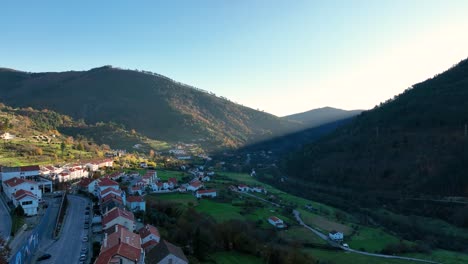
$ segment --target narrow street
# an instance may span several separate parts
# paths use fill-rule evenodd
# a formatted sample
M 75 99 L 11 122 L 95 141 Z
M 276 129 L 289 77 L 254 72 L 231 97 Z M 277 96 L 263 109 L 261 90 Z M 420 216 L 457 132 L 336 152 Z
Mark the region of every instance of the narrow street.
M 89 199 L 74 195 L 68 195 L 68 206 L 62 229 L 58 240 L 53 240 L 52 236 L 46 237 L 43 239 L 39 248 L 37 256 L 44 254 L 51 254 L 51 258 L 40 262 L 46 264 L 61 263 L 65 260 L 73 262 L 73 263 L 78 262 L 80 255 L 80 251 L 82 247 L 88 247 L 90 253 L 90 242 L 82 243 L 82 236 L 89 236 L 89 229 L 84 229 L 85 215 L 85 207 L 89 204 Z

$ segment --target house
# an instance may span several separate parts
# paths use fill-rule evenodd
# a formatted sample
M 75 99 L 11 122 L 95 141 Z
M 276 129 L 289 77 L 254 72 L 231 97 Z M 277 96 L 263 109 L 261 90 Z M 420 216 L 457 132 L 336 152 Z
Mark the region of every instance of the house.
M 140 186 L 133 186 L 129 188 L 128 191 L 131 195 L 140 195 L 140 197 L 143 193 L 142 187 Z
M 201 176 L 201 181 L 207 182 L 205 181 L 210 181 L 210 177 L 207 175 L 203 176 Z
M 148 166 L 146 162 L 140 162 L 140 167 L 143 168 L 147 168 Z
M 142 196 L 131 196 L 127 197 L 127 207 L 132 211 L 144 211 L 146 210 L 145 201 Z
M 334 241 L 340 242 L 343 241 L 344 237 L 344 234 L 341 232 L 339 232 L 334 230 L 329 233 L 329 238 Z
M 115 232 L 109 234 L 104 232 L 104 238 L 101 247 L 100 253 L 95 262 L 95 264 L 99 264 L 136 263 L 144 263 L 145 253 L 141 246 L 141 239 L 139 235 L 132 232 L 120 226 L 116 225 L 115 228 Z
M 249 186 L 248 186 L 244 184 L 240 184 L 239 186 L 238 184 L 238 190 L 242 192 L 246 192 L 250 190 Z
M 101 178 L 97 180 L 96 179 L 97 183 L 96 182 L 97 187 L 94 191 L 96 196 L 103 191 L 108 188 L 114 188 L 115 190 L 119 190 L 120 188 L 118 183 L 114 181 L 107 178 Z
M 209 171 L 211 172 L 207 172 L 206 175 L 209 176 L 214 176 L 215 174 L 215 172 L 213 171 Z
M 122 172 L 116 172 L 112 173 L 108 175 L 104 176 L 105 177 L 115 181 L 116 180 L 117 180 L 123 176 L 124 176 L 124 173 Z
M 169 188 L 171 188 L 171 189 L 176 187 L 178 185 L 178 181 L 177 178 L 173 177 L 168 179 Z
M 187 258 L 184 254 L 181 248 L 174 245 L 165 240 L 163 240 L 151 249 L 149 251 L 146 255 L 145 262 L 147 264 L 187 264 L 189 263 Z
M 120 196 L 122 200 L 124 206 L 125 204 L 126 206 L 126 193 L 121 190 L 117 190 L 113 188 L 110 187 L 105 189 L 100 193 L 100 197 L 99 197 L 101 201 L 106 197 L 111 195 L 114 196 Z
M 280 219 L 275 216 L 272 216 L 268 218 L 268 222 L 277 228 L 285 228 L 286 226 L 283 221 L 283 220 Z
M 114 208 L 118 208 L 123 209 L 125 208 L 125 204 L 122 197 L 118 195 L 112 194 L 113 195 L 108 195 L 103 198 L 100 203 L 100 206 L 101 212 L 107 212 L 113 209 Z
M 187 188 L 185 186 L 181 186 L 177 189 L 179 193 L 180 192 L 183 193 L 187 191 Z
M 126 227 L 129 230 L 133 232 L 135 229 L 135 221 L 133 213 L 117 207 L 115 207 L 103 215 L 102 221 L 103 229 L 106 229 L 116 224 L 119 224 Z
M 39 184 L 36 182 L 15 177 L 8 180 L 2 182 L 3 188 L 3 190 L 9 200 L 13 200 L 13 196 L 17 191 L 22 190 L 26 190 L 30 192 L 40 200 L 41 200 L 42 196 L 42 191 L 39 187 Z
M 151 187 L 153 191 L 159 191 L 163 190 L 164 184 L 162 182 L 159 182 L 151 184 Z
M 30 179 L 32 179 L 40 175 L 40 167 L 37 165 L 34 165 L 30 166 L 12 167 L 0 166 L 0 180 L 2 181 L 6 181 L 13 178 Z
M 16 136 L 7 132 L 4 133 L 0 135 L 0 139 L 8 140 L 13 139 L 16 137 Z
M 93 179 L 89 178 L 82 178 L 78 183 L 77 185 L 79 190 L 92 193 L 92 192 L 94 192 L 89 190 L 89 186 L 93 181 Z
M 266 194 L 268 192 L 262 187 L 256 186 L 249 189 L 253 192 L 262 193 Z
M 203 185 L 200 181 L 196 180 L 193 181 L 188 185 L 187 190 L 190 191 L 196 191 L 202 187 Z
M 209 190 L 198 190 L 195 192 L 195 196 L 198 198 L 205 197 L 216 197 L 217 195 L 217 194 L 216 190 L 211 189 Z
M 39 201 L 36 195 L 29 191 L 21 189 L 16 192 L 13 196 L 13 200 L 12 200 L 15 207 L 19 206 L 19 205 L 23 208 L 25 215 L 30 216 L 37 215 Z
M 142 248 L 147 252 L 152 248 L 157 245 L 160 241 L 161 236 L 157 228 L 151 225 L 148 224 L 137 231 L 140 235 L 142 242 Z

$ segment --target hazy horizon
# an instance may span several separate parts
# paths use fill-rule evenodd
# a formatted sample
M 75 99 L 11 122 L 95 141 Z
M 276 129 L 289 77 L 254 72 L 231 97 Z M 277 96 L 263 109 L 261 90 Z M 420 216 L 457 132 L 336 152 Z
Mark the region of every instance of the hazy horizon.
M 462 33 L 468 26 L 468 18 L 464 15 L 468 8 L 468 3 L 463 1 L 449 1 L 442 4 L 437 1 L 397 1 L 378 3 L 371 1 L 330 1 L 324 2 L 302 1 L 248 1 L 222 2 L 205 0 L 194 2 L 174 1 L 167 3 L 149 1 L 136 4 L 116 1 L 111 4 L 90 2 L 66 3 L 55 1 L 28 3 L 27 7 L 17 3 L 6 3 L 0 12 L 0 23 L 10 26 L 4 31 L 0 53 L 2 67 L 32 72 L 86 70 L 105 65 L 156 72 L 183 83 L 213 92 L 245 106 L 282 116 L 327 106 L 348 110 L 369 109 L 401 92 L 408 87 L 442 72 L 468 56 L 468 37 Z

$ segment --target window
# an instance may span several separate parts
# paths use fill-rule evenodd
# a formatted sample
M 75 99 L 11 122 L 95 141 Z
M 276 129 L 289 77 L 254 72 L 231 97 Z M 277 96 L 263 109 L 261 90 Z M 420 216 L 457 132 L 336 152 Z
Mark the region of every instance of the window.
M 34 190 L 34 187 L 29 188 L 32 190 Z
M 25 201 L 20 204 L 22 205 L 31 205 L 32 203 L 32 201 Z

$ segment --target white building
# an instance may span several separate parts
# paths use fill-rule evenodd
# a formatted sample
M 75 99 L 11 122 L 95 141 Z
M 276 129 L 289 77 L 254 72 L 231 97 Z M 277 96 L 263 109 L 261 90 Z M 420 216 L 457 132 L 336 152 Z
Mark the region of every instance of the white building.
M 25 190 L 30 192 L 34 195 L 40 200 L 42 197 L 42 191 L 39 187 L 39 184 L 33 181 L 27 180 L 20 178 L 15 177 L 15 178 L 10 179 L 2 182 L 3 188 L 4 191 L 9 200 L 13 200 L 13 196 L 17 191 L 21 190 Z
M 286 226 L 283 221 L 283 220 L 280 219 L 275 216 L 272 216 L 268 218 L 268 222 L 277 228 L 285 228 Z
M 329 238 L 334 241 L 343 241 L 344 238 L 344 234 L 342 232 L 332 231 L 329 234 Z
M 216 197 L 217 195 L 217 194 L 216 190 L 210 189 L 212 190 L 197 190 L 195 194 L 195 195 L 197 198 L 206 197 Z
M 127 207 L 132 211 L 146 211 L 146 206 L 145 201 L 142 196 L 131 196 L 127 197 Z
M 0 180 L 2 181 L 6 181 L 15 177 L 25 179 L 31 179 L 35 177 L 40 175 L 40 169 L 38 165 L 33 165 L 33 166 L 11 167 L 0 166 Z
M 37 215 L 38 211 L 38 199 L 32 192 L 25 190 L 18 190 L 13 196 L 13 200 L 12 200 L 15 207 L 19 206 L 19 205 L 23 208 L 25 215 L 30 216 L 32 216 Z

